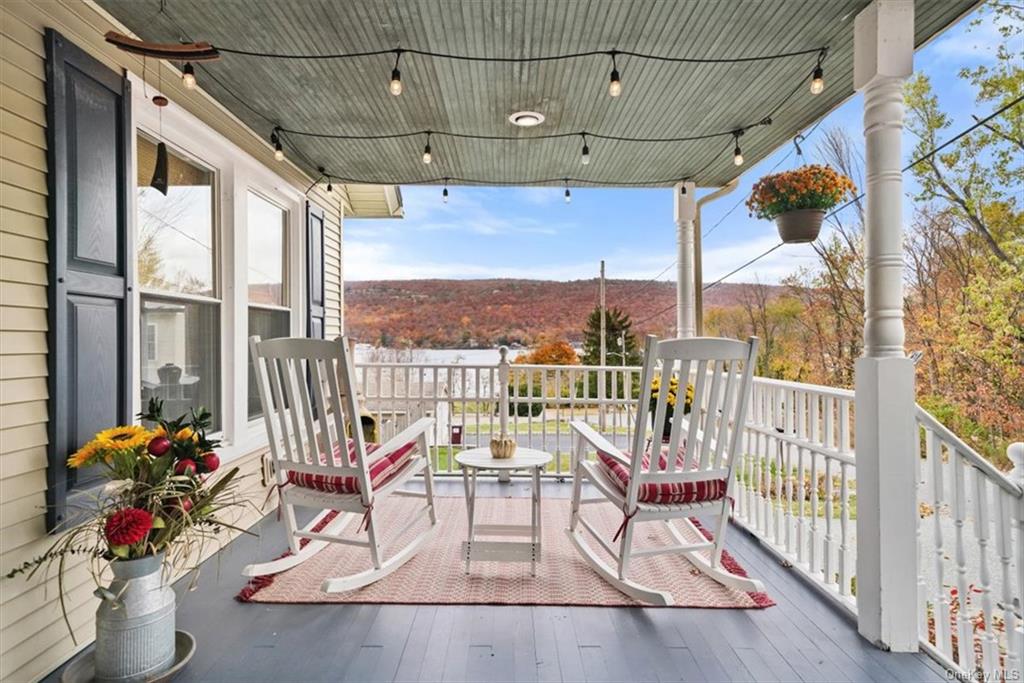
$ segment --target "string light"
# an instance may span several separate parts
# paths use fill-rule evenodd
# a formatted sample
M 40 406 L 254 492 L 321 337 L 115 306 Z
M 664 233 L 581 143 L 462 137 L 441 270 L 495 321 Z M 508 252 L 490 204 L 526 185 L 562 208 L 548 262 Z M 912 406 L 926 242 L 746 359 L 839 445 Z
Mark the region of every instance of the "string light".
M 389 87 L 390 93 L 394 96 L 398 96 L 402 94 L 403 90 L 403 85 L 401 79 L 401 74 L 399 68 L 399 63 L 402 52 L 399 48 L 396 52 L 396 56 L 395 65 L 392 71 Z
M 328 176 L 328 182 L 326 190 L 329 193 L 333 192 L 333 187 L 330 179 Z
M 590 153 L 585 134 L 581 134 L 582 139 L 583 143 L 581 154 L 581 161 L 582 165 L 588 165 L 590 162 Z
M 430 137 L 431 133 L 427 131 L 426 136 L 426 142 L 423 153 L 422 158 L 422 162 L 429 165 L 432 161 L 431 147 L 430 142 Z
M 279 128 L 275 127 L 271 134 L 270 139 L 275 148 L 274 157 L 277 161 L 283 161 L 285 157 L 279 134 Z
M 566 179 L 565 182 L 564 200 L 566 204 L 571 203 L 571 193 L 568 184 L 568 179 Z
M 739 139 L 743 132 L 742 130 L 737 130 L 734 134 L 735 145 L 733 153 L 733 163 L 737 166 L 741 166 L 744 162 L 744 160 L 739 143 Z
M 442 194 L 442 199 L 443 203 L 447 204 L 449 196 L 449 191 L 447 186 L 448 178 L 444 178 L 444 186 Z
M 194 71 L 194 68 L 191 63 L 186 62 L 183 67 L 182 76 L 182 81 L 186 89 L 191 90 L 195 89 L 197 83 Z
M 622 92 L 622 86 L 619 72 L 616 65 L 616 57 L 617 51 L 612 50 L 610 54 L 612 59 L 612 69 L 610 75 L 608 90 L 608 95 L 614 98 L 620 96 Z
M 817 95 L 823 92 L 825 85 L 823 74 L 823 68 L 822 63 L 827 53 L 827 49 L 823 49 L 819 54 L 817 64 L 813 72 L 810 87 L 810 91 L 812 95 Z

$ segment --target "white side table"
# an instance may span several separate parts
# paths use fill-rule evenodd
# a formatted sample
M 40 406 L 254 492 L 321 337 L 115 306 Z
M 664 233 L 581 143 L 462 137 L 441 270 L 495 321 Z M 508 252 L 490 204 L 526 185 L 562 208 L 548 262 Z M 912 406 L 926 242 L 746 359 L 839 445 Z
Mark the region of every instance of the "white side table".
M 465 561 L 465 573 L 469 573 L 471 560 L 494 561 L 531 562 L 531 574 L 536 576 L 536 564 L 541 552 L 541 527 L 540 512 L 541 498 L 540 475 L 544 467 L 553 460 L 552 455 L 543 451 L 518 447 L 513 458 L 497 459 L 492 457 L 489 447 L 466 450 L 456 455 L 456 461 L 462 468 L 468 515 L 468 540 L 462 544 Z M 509 471 L 531 469 L 532 481 L 532 507 L 531 524 L 474 524 L 477 473 L 482 470 Z M 489 541 L 475 540 L 477 536 L 496 536 L 525 537 L 529 541 Z

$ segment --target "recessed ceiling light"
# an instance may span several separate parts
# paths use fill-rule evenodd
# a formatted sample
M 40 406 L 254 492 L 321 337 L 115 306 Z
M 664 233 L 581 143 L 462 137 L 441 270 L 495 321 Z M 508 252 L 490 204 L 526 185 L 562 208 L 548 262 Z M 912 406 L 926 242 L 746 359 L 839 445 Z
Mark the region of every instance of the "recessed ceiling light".
M 533 127 L 542 123 L 545 119 L 544 115 L 540 113 L 532 111 L 521 111 L 513 113 L 509 117 L 509 121 L 516 126 L 525 127 Z

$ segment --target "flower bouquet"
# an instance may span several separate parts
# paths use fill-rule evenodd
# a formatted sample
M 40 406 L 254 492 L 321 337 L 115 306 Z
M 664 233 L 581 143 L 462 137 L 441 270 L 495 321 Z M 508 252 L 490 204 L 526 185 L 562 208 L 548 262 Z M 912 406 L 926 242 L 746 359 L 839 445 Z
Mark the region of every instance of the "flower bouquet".
M 8 572 L 7 579 L 25 573 L 29 579 L 41 568 L 48 570 L 56 563 L 61 606 L 68 629 L 72 631 L 65 605 L 65 575 L 71 555 L 86 556 L 102 602 L 97 612 L 97 639 L 95 662 L 97 677 L 116 678 L 153 676 L 173 665 L 175 654 L 174 593 L 166 581 L 175 574 L 196 569 L 203 558 L 205 546 L 225 528 L 245 531 L 225 521 L 224 512 L 249 504 L 236 494 L 237 467 L 215 477 L 221 462 L 215 450 L 219 443 L 207 434 L 212 415 L 203 408 L 170 420 L 162 415 L 162 401 L 154 398 L 138 417 L 152 428 L 141 425 L 120 426 L 102 431 L 67 459 L 69 468 L 99 467 L 108 481 L 79 512 L 70 515 L 72 527 L 64 530 L 46 553 Z M 113 582 L 105 588 L 100 577 L 108 567 L 114 575 Z
M 827 166 L 819 165 L 807 165 L 800 168 L 763 177 L 754 186 L 746 204 L 752 216 L 776 221 L 781 240 L 787 243 L 810 242 L 817 238 L 826 211 L 834 207 L 847 196 L 856 194 L 856 187 L 850 179 Z
M 662 438 L 665 442 L 670 438 L 672 419 L 678 400 L 679 379 L 674 374 L 670 379 L 667 391 L 665 416 L 662 428 Z M 655 418 L 657 405 L 661 389 L 661 376 L 656 374 L 651 384 L 650 411 L 652 422 Z M 694 386 L 688 383 L 685 390 L 683 406 L 683 414 L 688 414 L 691 409 L 694 393 Z

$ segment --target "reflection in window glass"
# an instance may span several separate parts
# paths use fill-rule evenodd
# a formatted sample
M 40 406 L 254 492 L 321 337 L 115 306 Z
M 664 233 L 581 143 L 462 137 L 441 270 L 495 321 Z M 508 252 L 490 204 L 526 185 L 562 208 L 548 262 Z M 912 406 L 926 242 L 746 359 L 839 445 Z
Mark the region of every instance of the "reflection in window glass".
M 248 299 L 251 304 L 282 306 L 286 306 L 286 294 L 284 285 L 286 268 L 285 259 L 286 211 L 251 191 L 248 195 L 248 242 L 247 246 L 248 260 Z
M 220 344 L 219 305 L 143 295 L 141 306 L 141 326 L 146 349 L 141 362 L 142 401 L 145 406 L 151 397 L 163 400 L 165 417 L 174 418 L 187 413 L 193 408 L 206 407 L 213 412 L 213 430 L 220 430 Z
M 214 296 L 214 265 L 215 261 L 213 173 L 186 160 L 168 149 L 168 191 L 166 196 L 149 185 L 155 167 L 156 144 L 141 135 L 137 139 L 138 281 L 144 289 L 208 296 Z

